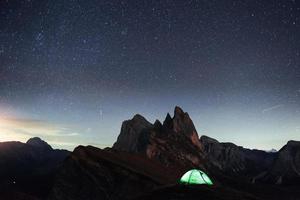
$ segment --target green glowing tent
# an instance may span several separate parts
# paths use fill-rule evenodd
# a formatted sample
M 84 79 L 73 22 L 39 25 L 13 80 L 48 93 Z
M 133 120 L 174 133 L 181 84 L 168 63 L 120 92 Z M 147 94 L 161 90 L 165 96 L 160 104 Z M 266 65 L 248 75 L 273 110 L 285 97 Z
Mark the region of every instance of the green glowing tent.
M 185 184 L 200 184 L 213 185 L 212 181 L 211 180 L 205 173 L 200 170 L 196 169 L 191 169 L 193 170 L 190 170 L 183 175 L 180 180 L 180 183 Z

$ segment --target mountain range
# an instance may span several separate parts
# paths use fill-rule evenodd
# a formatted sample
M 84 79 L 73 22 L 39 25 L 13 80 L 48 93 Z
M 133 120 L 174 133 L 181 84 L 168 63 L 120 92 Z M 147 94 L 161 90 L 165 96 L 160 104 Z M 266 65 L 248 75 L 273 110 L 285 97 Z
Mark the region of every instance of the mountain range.
M 45 142 L 39 138 L 35 137 L 30 139 L 25 143 L 17 142 L 0 142 L 0 199 L 34 199 L 45 198 L 48 194 L 53 184 L 55 174 L 59 167 L 70 152 L 63 150 L 55 150 Z
M 30 139 L 27 143 L 13 142 L 5 142 L 0 144 L 0 183 L 5 195 L 0 199 L 34 199 L 63 200 L 130 199 L 140 200 L 147 199 L 242 199 L 300 199 L 300 193 L 299 189 L 300 183 L 300 142 L 290 141 L 278 151 L 267 151 L 247 149 L 232 143 L 222 143 L 207 136 L 199 136 L 188 113 L 183 111 L 180 107 L 176 106 L 172 117 L 168 113 L 163 122 L 156 120 L 153 124 L 137 113 L 132 119 L 123 122 L 119 136 L 111 148 L 100 149 L 92 146 L 79 146 L 72 152 L 61 150 L 54 150 L 45 142 L 38 138 Z M 214 186 L 194 185 L 190 186 L 178 184 L 180 177 L 187 171 L 194 168 L 200 169 L 209 175 L 214 182 Z

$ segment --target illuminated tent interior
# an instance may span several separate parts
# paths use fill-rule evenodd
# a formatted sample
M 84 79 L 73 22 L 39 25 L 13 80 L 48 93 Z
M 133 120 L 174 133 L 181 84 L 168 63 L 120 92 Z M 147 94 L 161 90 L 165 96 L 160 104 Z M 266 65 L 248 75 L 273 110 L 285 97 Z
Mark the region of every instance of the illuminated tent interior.
M 211 180 L 203 171 L 196 169 L 192 169 L 187 172 L 181 177 L 180 182 L 182 184 L 188 184 L 186 185 L 194 184 L 198 184 L 213 185 L 212 181 Z

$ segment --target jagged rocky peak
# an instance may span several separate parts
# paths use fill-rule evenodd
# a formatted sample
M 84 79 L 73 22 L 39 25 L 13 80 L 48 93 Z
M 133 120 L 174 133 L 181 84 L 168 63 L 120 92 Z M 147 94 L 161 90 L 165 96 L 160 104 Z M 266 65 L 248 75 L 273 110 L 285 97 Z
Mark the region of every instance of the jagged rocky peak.
M 170 127 L 172 123 L 170 122 L 172 122 L 172 118 L 168 112 L 163 123 L 163 126 L 167 128 L 172 128 Z
M 122 123 L 121 131 L 121 133 L 123 128 L 128 129 L 126 128 L 134 129 L 136 132 L 140 132 L 142 129 L 151 128 L 154 126 L 141 115 L 140 114 L 136 114 L 131 120 L 127 120 Z
M 184 114 L 184 111 L 182 110 L 183 109 L 178 106 L 175 106 L 174 113 L 175 114 Z
M 132 121 L 140 122 L 145 123 L 151 123 L 147 121 L 143 116 L 139 114 L 135 114 L 133 118 L 132 117 Z
M 148 130 L 153 128 L 153 124 L 149 122 L 142 116 L 138 114 L 136 114 L 132 119 L 124 121 L 122 124 L 120 133 L 116 142 L 115 144 L 114 142 L 113 148 L 120 150 L 136 152 L 138 151 L 138 147 L 141 134 Z
M 174 111 L 173 124 L 173 130 L 176 132 L 181 132 L 188 136 L 195 134 L 197 135 L 197 139 L 199 139 L 199 138 L 194 125 L 187 112 L 183 112 L 183 111 L 180 107 L 176 106 Z
M 26 144 L 36 147 L 40 148 L 44 150 L 52 150 L 52 147 L 46 142 L 41 139 L 42 138 L 36 137 L 32 137 L 34 138 L 30 138 L 26 143 Z
M 133 152 L 139 152 L 138 147 L 142 145 L 148 145 L 151 135 L 160 134 L 168 135 L 169 134 L 177 134 L 186 136 L 196 146 L 201 149 L 202 148 L 199 139 L 198 134 L 193 123 L 188 114 L 182 110 L 179 106 L 175 106 L 173 119 L 168 112 L 163 124 L 157 119 L 154 124 L 152 124 L 146 120 L 142 115 L 136 114 L 132 119 L 124 121 L 122 125 L 120 134 L 116 142 L 113 146 L 115 149 Z
M 162 124 L 159 120 L 156 120 L 154 124 L 154 128 L 159 129 L 161 129 L 163 125 Z
M 179 106 L 176 106 L 174 110 L 174 115 L 172 119 L 169 113 L 168 113 L 163 124 L 164 127 L 170 129 L 176 133 L 180 133 L 185 135 L 189 138 L 191 139 L 192 143 L 200 148 L 202 148 L 200 143 L 199 141 L 199 137 L 192 120 L 191 119 L 188 113 L 183 111 Z
M 157 119 L 153 125 L 140 115 L 135 115 L 132 119 L 123 122 L 120 134 L 115 144 L 113 145 L 113 149 L 118 150 L 137 153 L 146 155 L 148 158 L 157 160 L 167 166 L 175 166 L 179 165 L 182 167 L 199 167 L 202 163 L 203 157 L 201 145 L 193 123 L 188 114 L 183 111 L 180 107 L 176 106 L 174 111 L 174 115 L 172 118 L 168 113 L 162 125 L 162 123 Z

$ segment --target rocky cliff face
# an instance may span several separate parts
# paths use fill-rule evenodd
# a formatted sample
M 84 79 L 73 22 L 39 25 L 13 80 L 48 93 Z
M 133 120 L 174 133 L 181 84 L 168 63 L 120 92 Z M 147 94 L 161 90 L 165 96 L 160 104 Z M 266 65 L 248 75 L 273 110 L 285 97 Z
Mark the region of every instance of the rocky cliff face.
M 203 157 L 204 157 L 201 144 L 197 132 L 193 123 L 188 114 L 184 112 L 181 108 L 175 107 L 173 119 L 168 113 L 163 123 L 157 120 L 153 125 L 140 115 L 136 115 L 130 120 L 123 122 L 120 134 L 116 142 L 113 146 L 113 149 L 121 151 L 144 154 L 149 158 L 152 159 L 158 160 L 165 165 L 168 166 L 176 165 L 184 168 L 199 167 L 203 167 Z
M 142 116 L 137 114 L 131 120 L 127 120 L 122 123 L 121 131 L 118 137 L 118 141 L 114 144 L 114 148 L 123 151 L 134 152 L 138 152 L 145 147 L 142 147 L 148 138 L 141 138 L 144 136 L 146 137 L 151 135 L 151 131 L 155 131 L 154 129 L 154 125 L 149 122 Z M 143 142 L 142 139 L 146 139 Z
M 248 177 L 251 177 L 263 171 L 267 170 L 274 160 L 275 154 L 271 153 L 268 153 L 264 151 L 256 150 L 250 150 L 236 145 L 232 143 L 221 143 L 214 139 L 203 135 L 200 139 L 200 142 L 203 146 L 207 161 L 206 165 L 212 166 L 226 174 L 231 175 L 244 175 Z
M 300 184 L 300 142 L 298 141 L 289 141 L 277 154 L 276 152 L 276 157 L 269 170 L 260 174 L 260 175 L 255 178 L 255 180 L 258 180 L 271 183 L 280 184 L 289 184 L 287 185 L 296 184 Z
M 180 107 L 176 106 L 174 112 L 174 116 L 172 119 L 168 114 L 164 122 L 163 126 L 168 133 L 168 129 L 169 129 L 176 133 L 184 135 L 188 138 L 190 139 L 190 140 L 193 144 L 201 149 L 202 148 L 200 143 L 199 141 L 199 137 L 192 120 L 191 119 L 188 113 L 183 111 Z

